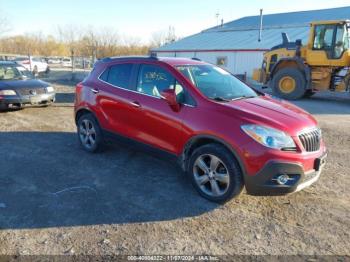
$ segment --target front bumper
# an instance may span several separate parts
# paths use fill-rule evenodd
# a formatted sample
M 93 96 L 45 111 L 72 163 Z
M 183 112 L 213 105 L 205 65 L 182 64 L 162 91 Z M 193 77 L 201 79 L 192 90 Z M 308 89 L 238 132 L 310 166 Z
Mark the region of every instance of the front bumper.
M 315 159 L 315 164 L 314 169 L 304 173 L 303 166 L 300 164 L 291 162 L 271 161 L 266 164 L 257 175 L 253 176 L 245 176 L 245 183 L 248 194 L 261 196 L 272 195 L 283 195 L 291 193 L 297 192 L 311 185 L 316 182 L 319 178 L 326 161 L 327 154 L 324 154 L 322 157 Z M 290 178 L 286 184 L 282 185 L 277 183 L 277 177 L 281 175 L 288 175 Z
M 13 96 L 6 96 L 0 97 L 0 107 L 3 106 L 12 106 L 12 105 L 16 106 L 20 106 L 28 104 L 35 105 L 40 105 L 53 103 L 55 100 L 55 93 L 44 93 L 46 94 L 31 95 L 21 96 L 17 95 Z

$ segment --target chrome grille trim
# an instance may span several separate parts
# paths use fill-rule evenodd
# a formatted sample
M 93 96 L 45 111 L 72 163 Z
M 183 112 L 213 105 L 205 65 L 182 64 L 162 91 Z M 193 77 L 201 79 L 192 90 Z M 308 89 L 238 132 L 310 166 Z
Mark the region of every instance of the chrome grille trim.
M 320 148 L 322 136 L 321 130 L 319 128 L 315 128 L 303 132 L 298 136 L 300 141 L 304 148 L 306 152 L 315 152 L 319 150 Z
M 20 88 L 16 90 L 20 95 L 34 95 L 30 93 L 32 92 L 30 91 L 35 91 L 37 95 L 44 94 L 46 93 L 46 88 L 44 87 L 40 87 L 42 88 Z

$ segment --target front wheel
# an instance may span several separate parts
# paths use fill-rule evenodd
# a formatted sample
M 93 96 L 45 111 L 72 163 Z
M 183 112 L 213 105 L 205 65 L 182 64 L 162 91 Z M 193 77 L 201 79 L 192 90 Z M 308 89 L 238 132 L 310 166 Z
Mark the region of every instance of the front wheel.
M 7 104 L 0 104 L 0 111 L 6 111 L 10 108 L 9 107 Z
M 100 151 L 103 145 L 103 141 L 102 132 L 96 120 L 92 114 L 87 113 L 81 116 L 78 121 L 77 131 L 79 140 L 81 145 L 84 150 L 88 152 L 93 153 Z
M 273 76 L 272 83 L 272 87 L 274 94 L 282 98 L 289 100 L 295 100 L 299 99 L 303 97 L 306 91 L 306 80 L 304 74 L 300 70 L 293 68 L 286 68 L 280 70 Z
M 224 146 L 217 144 L 208 144 L 196 149 L 193 153 L 190 158 L 187 172 L 191 179 L 193 185 L 200 195 L 211 201 L 220 203 L 225 202 L 239 195 L 243 188 L 244 182 L 243 184 L 242 172 L 235 158 Z

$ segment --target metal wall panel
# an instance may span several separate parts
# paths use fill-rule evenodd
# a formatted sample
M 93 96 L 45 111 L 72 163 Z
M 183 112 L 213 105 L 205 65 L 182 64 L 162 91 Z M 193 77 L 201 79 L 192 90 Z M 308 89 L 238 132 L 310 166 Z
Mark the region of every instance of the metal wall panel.
M 213 64 L 217 64 L 217 57 L 227 57 L 227 65 L 225 68 L 234 74 L 243 74 L 247 73 L 248 78 L 252 75 L 254 69 L 260 67 L 263 59 L 263 52 L 257 51 L 252 51 L 244 52 L 238 51 L 240 52 L 177 52 L 176 57 L 181 57 L 190 58 L 196 57 L 202 60 Z M 174 52 L 169 52 L 165 53 L 161 52 L 162 53 L 158 53 L 158 56 L 163 57 L 175 57 L 175 54 Z

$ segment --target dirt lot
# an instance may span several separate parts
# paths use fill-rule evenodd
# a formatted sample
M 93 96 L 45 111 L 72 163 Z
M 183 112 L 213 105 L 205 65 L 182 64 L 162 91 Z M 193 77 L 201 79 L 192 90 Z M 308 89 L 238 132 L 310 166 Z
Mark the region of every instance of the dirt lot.
M 197 195 L 188 180 L 174 164 L 145 153 L 118 146 L 111 146 L 102 154 L 90 155 L 80 149 L 76 138 L 72 104 L 74 91 L 71 86 L 56 86 L 59 92 L 56 105 L 46 108 L 32 108 L 0 114 L 0 254 L 91 254 L 103 255 L 118 254 L 278 254 L 325 254 L 350 255 L 350 178 L 350 98 L 345 98 L 318 96 L 312 99 L 299 101 L 298 104 L 315 115 L 324 131 L 324 136 L 329 149 L 328 163 L 320 180 L 313 186 L 299 193 L 282 197 L 252 197 L 244 193 L 238 198 L 222 206 L 208 202 Z

